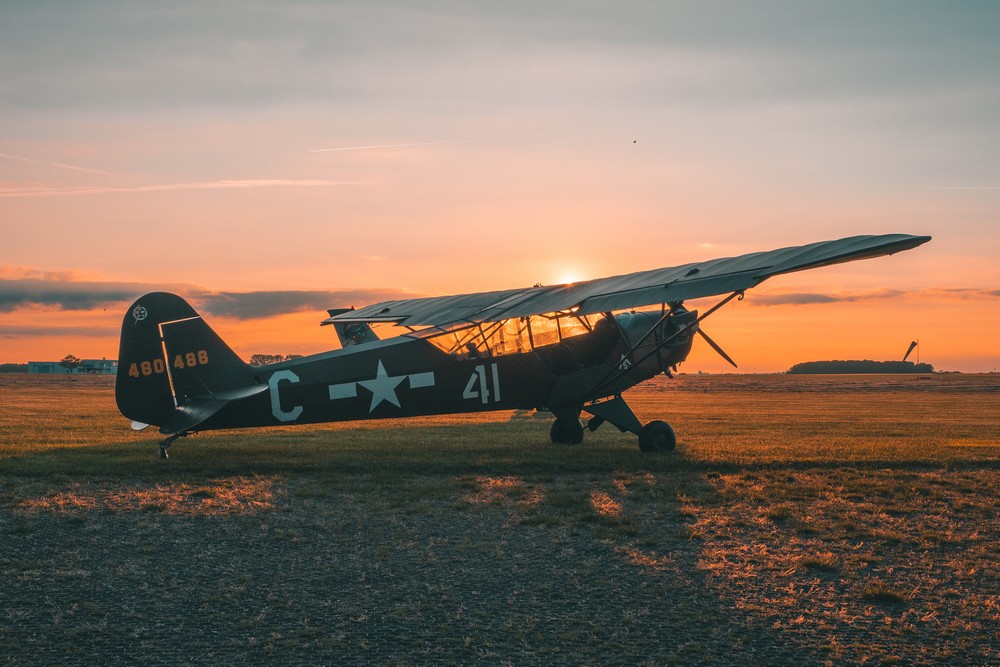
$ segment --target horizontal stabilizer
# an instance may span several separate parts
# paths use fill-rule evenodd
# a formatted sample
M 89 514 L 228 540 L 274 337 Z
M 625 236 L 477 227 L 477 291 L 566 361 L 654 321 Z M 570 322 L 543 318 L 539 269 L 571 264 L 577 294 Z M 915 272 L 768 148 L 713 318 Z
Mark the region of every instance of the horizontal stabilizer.
M 228 402 L 230 401 L 241 400 L 263 393 L 268 390 L 267 385 L 261 384 L 250 385 L 223 390 L 217 390 L 212 393 L 211 398 Z
M 160 426 L 160 432 L 167 434 L 181 433 L 192 430 L 210 418 L 227 405 L 230 401 L 215 399 L 201 399 L 191 404 L 178 407 L 174 414 L 166 419 Z
M 160 427 L 161 433 L 178 433 L 193 430 L 223 409 L 227 405 L 232 402 L 245 399 L 267 391 L 267 385 L 252 385 L 215 392 L 212 396 L 195 398 L 189 404 L 179 406 L 174 413 Z

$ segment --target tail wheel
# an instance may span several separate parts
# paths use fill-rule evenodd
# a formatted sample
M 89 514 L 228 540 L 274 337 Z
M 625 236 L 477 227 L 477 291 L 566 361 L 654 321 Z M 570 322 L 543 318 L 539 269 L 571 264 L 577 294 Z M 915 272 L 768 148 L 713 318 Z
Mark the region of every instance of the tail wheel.
M 582 443 L 584 434 L 584 429 L 582 424 L 578 418 L 569 419 L 563 418 L 557 418 L 553 423 L 550 432 L 550 437 L 553 444 L 564 444 L 573 445 Z
M 656 420 L 648 423 L 643 427 L 639 435 L 639 446 L 641 451 L 649 453 L 656 452 L 669 452 L 674 450 L 676 445 L 676 436 L 671 426 L 664 421 Z

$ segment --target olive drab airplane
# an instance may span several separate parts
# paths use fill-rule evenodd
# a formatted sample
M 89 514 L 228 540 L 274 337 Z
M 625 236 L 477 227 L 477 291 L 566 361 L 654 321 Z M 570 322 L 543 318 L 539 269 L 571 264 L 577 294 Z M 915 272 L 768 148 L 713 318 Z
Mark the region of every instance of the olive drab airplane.
M 643 452 L 671 451 L 676 437 L 669 424 L 658 420 L 642 425 L 622 396 L 627 389 L 660 373 L 671 374 L 687 357 L 697 335 L 735 367 L 733 360 L 701 329 L 700 323 L 716 310 L 772 276 L 905 251 L 929 241 L 930 236 L 893 235 L 859 236 L 576 283 L 450 296 L 388 301 L 356 309 L 331 310 L 322 324 L 334 326 L 342 348 L 256 368 L 242 361 L 185 300 L 169 293 L 150 293 L 138 299 L 124 315 L 115 394 L 120 411 L 138 430 L 154 424 L 167 437 L 159 443 L 161 458 L 175 439 L 199 431 L 510 409 L 548 409 L 554 417 L 549 437 L 553 443 L 579 444 L 585 435 L 580 413 L 590 415 L 585 427 L 593 432 L 605 422 L 636 435 Z M 684 307 L 684 300 L 715 296 L 724 297 L 701 315 Z M 371 324 L 396 324 L 404 334 L 380 340 Z

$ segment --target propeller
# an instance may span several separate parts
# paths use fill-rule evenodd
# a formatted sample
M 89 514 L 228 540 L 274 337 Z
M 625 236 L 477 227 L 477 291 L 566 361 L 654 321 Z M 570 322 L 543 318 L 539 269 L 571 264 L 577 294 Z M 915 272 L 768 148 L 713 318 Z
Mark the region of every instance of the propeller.
M 698 334 L 723 358 L 734 367 L 738 367 L 735 361 L 724 351 L 722 347 L 718 344 L 706 333 L 700 328 L 700 321 L 709 315 L 713 311 L 710 311 L 701 317 L 697 317 L 697 310 L 694 314 L 696 318 L 688 327 Z M 683 301 L 679 301 L 668 304 L 672 316 L 682 316 L 691 312 L 683 305 Z
M 698 326 L 695 327 L 695 332 L 702 336 L 709 345 L 721 356 L 734 367 L 738 367 L 735 361 L 707 334 Z

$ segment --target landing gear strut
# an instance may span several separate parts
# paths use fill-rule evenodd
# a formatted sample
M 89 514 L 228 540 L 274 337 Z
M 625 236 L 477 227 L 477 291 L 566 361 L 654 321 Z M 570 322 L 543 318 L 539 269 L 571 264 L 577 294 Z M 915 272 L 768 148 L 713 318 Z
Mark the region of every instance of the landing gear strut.
M 669 452 L 674 450 L 676 445 L 676 437 L 674 431 L 666 422 L 658 420 L 652 421 L 643 426 L 631 409 L 619 394 L 609 400 L 592 403 L 584 406 L 584 410 L 594 415 L 588 422 L 588 428 L 593 431 L 606 422 L 610 423 L 623 432 L 631 432 L 638 436 L 640 450 L 647 453 L 662 452 Z
M 159 443 L 159 458 L 164 459 L 168 459 L 168 455 L 167 450 L 176 439 L 187 436 L 188 432 L 181 432 L 172 435 L 166 438 Z

